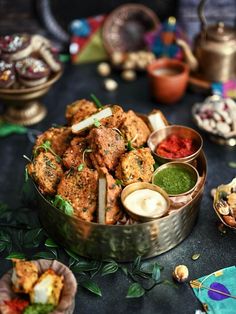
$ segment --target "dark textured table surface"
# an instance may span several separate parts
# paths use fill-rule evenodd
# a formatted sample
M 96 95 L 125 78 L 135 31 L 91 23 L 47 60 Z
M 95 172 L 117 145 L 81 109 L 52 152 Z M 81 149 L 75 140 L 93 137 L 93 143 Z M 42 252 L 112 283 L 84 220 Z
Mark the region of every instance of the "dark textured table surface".
M 176 264 L 184 264 L 188 266 L 191 280 L 213 272 L 219 269 L 230 266 L 235 264 L 236 248 L 236 234 L 229 230 L 223 237 L 218 229 L 218 219 L 212 208 L 212 199 L 210 195 L 210 190 L 220 184 L 230 182 L 236 174 L 236 170 L 228 166 L 228 162 L 236 160 L 236 149 L 217 145 L 203 135 L 204 143 L 204 149 L 208 163 L 208 175 L 198 219 L 191 233 L 183 242 L 173 249 L 153 259 L 165 267 L 163 275 L 166 279 L 171 279 L 171 273 Z M 149 113 L 154 107 L 162 110 L 170 122 L 195 127 L 192 121 L 191 112 L 192 105 L 197 101 L 201 100 L 205 97 L 188 91 L 185 96 L 179 103 L 169 106 L 160 105 L 152 101 L 149 95 L 148 84 L 145 75 L 141 76 L 135 82 L 125 83 L 117 77 L 119 84 L 118 90 L 114 92 L 108 92 L 103 89 L 103 81 L 96 73 L 96 64 L 77 66 L 67 66 L 63 76 L 43 99 L 44 104 L 48 107 L 48 115 L 43 121 L 32 128 L 42 131 L 50 127 L 52 123 L 64 124 L 64 113 L 66 105 L 79 98 L 88 98 L 91 93 L 95 94 L 105 103 L 119 103 L 126 109 L 132 109 L 142 113 Z M 158 286 L 140 299 L 126 299 L 125 297 L 129 283 L 126 277 L 121 272 L 111 276 L 101 277 L 97 280 L 103 291 L 103 298 L 92 295 L 81 289 L 77 292 L 75 313 L 135 313 L 192 314 L 201 307 L 188 284 L 180 285 L 178 289 L 167 286 Z M 22 157 L 23 153 L 30 156 L 32 147 L 26 135 L 12 135 L 0 140 L 0 200 L 14 207 L 20 206 L 20 193 L 24 179 L 24 171 L 25 161 Z M 1 258 L 0 263 L 0 276 L 11 267 L 11 263 Z M 195 253 L 200 253 L 200 258 L 194 262 L 190 257 Z

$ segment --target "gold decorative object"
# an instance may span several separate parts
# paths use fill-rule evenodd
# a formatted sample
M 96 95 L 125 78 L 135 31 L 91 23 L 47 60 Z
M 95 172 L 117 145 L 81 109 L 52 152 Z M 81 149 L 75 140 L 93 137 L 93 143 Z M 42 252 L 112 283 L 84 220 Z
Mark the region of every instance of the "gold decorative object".
M 202 151 L 196 159 L 197 168 L 200 177 L 198 186 L 190 195 L 186 202 L 171 205 L 168 215 L 158 219 L 142 223 L 136 223 L 128 225 L 108 225 L 89 222 L 81 220 L 73 216 L 69 216 L 54 206 L 40 193 L 35 184 L 33 184 L 41 222 L 48 233 L 55 241 L 61 244 L 68 249 L 82 256 L 98 259 L 112 258 L 118 261 L 131 261 L 140 254 L 145 258 L 156 256 L 173 248 L 186 238 L 192 230 L 196 220 L 205 184 L 207 167 L 205 155 Z
M 44 105 L 40 103 L 39 99 L 46 94 L 53 84 L 59 79 L 62 74 L 62 71 L 54 74 L 43 84 L 33 87 L 24 87 L 16 89 L 12 88 L 8 89 L 0 89 L 0 99 L 2 103 L 6 105 L 6 109 L 3 116 L 4 119 L 9 122 L 26 126 L 35 124 L 41 121 L 46 115 L 47 111 Z

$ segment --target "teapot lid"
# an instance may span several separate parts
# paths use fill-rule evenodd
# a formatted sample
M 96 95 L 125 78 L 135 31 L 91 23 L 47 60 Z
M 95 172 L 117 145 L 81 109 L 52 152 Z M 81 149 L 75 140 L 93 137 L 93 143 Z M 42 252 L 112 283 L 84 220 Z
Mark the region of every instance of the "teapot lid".
M 235 30 L 233 28 L 226 26 L 225 26 L 223 22 L 220 22 L 216 25 L 208 27 L 206 31 L 207 37 L 207 38 L 219 41 L 225 42 L 236 38 Z

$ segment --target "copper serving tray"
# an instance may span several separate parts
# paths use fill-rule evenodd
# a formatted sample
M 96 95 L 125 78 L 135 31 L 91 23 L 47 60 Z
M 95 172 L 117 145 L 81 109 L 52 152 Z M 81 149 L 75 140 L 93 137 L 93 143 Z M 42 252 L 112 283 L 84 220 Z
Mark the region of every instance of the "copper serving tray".
M 35 184 L 34 185 L 36 192 L 35 196 L 38 203 L 39 214 L 42 224 L 49 234 L 56 242 L 61 244 L 68 249 L 79 255 L 95 259 L 103 259 L 112 258 L 120 262 L 131 261 L 140 254 L 145 258 L 153 257 L 163 253 L 173 248 L 186 238 L 193 228 L 198 213 L 206 179 L 207 165 L 205 155 L 201 152 L 196 161 L 199 174 L 201 178 L 197 189 L 191 193 L 191 198 L 184 206 L 180 207 L 173 206 L 171 212 L 165 217 L 143 223 L 128 225 L 105 225 L 83 221 L 75 217 L 68 216 L 54 206 L 40 193 Z

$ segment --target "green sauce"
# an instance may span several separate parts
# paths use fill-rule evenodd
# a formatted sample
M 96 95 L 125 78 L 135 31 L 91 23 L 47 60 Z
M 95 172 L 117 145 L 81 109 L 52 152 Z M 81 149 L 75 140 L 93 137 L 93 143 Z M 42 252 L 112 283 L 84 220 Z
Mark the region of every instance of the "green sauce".
M 24 310 L 23 314 L 46 314 L 51 313 L 54 309 L 55 308 L 54 305 L 50 304 L 34 304 L 29 306 Z
M 186 192 L 193 188 L 196 183 L 196 176 L 187 169 L 183 167 L 177 166 L 171 166 L 166 168 L 165 168 L 156 174 L 154 178 L 154 184 L 155 184 L 165 190 L 168 194 L 175 195 L 181 194 Z

